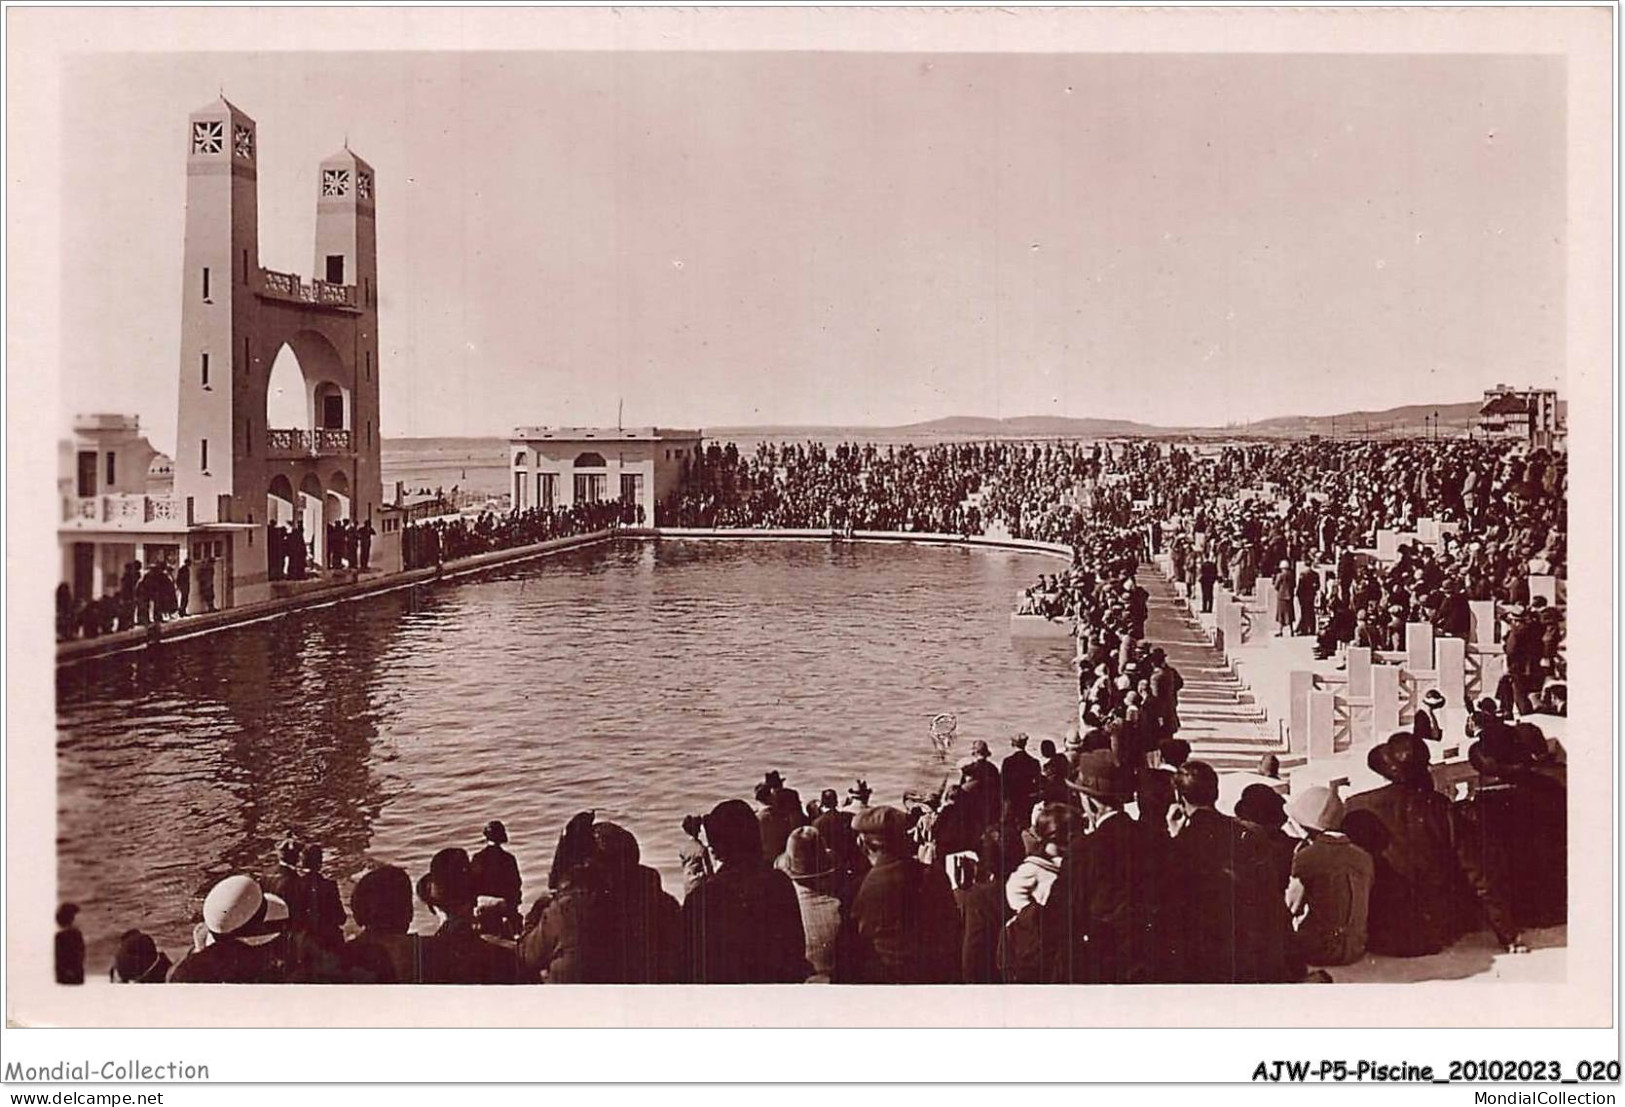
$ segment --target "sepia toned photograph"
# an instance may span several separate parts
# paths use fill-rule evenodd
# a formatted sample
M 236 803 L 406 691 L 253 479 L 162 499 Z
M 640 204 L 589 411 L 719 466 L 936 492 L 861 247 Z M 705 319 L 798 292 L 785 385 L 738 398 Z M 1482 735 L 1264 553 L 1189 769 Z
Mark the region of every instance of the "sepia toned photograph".
M 414 1017 L 383 986 L 623 986 L 618 1018 L 660 1024 L 666 992 L 724 1022 L 767 995 L 792 1024 L 816 984 L 846 998 L 824 1024 L 862 1025 L 870 1001 L 970 1013 L 1002 984 L 1041 1004 L 1249 995 L 1310 1026 L 1336 1005 L 1388 1026 L 1426 1019 L 1431 999 L 1500 1011 L 1493 1025 L 1594 1023 L 1600 1008 L 1556 998 L 1614 967 L 1607 887 L 1571 868 L 1582 836 L 1612 873 L 1610 478 L 1609 411 L 1606 175 L 1576 176 L 1576 69 L 1563 52 L 1458 42 L 1456 48 L 1226 49 L 1208 26 L 1156 50 L 1091 42 L 1090 12 L 1036 13 L 1066 33 L 1047 47 L 758 45 L 546 45 L 571 12 L 523 11 L 513 48 L 272 48 L 159 34 L 57 58 L 53 126 L 50 350 L 29 407 L 9 406 L 57 477 L 20 578 L 43 625 L 10 624 L 8 707 L 38 713 L 6 788 L 39 835 L 26 917 L 8 887 L 9 1019 L 92 1026 L 137 1002 L 149 1025 L 186 1025 L 230 984 L 297 998 L 270 1026 Z M 1599 209 L 1603 285 L 1576 279 L 1576 239 Z M 515 1022 L 570 1020 L 547 992 L 493 1001 Z M 1608 47 L 1610 15 L 1551 13 L 1572 40 Z M 1185 1025 L 1178 1008 L 1142 1006 L 1134 1025 Z

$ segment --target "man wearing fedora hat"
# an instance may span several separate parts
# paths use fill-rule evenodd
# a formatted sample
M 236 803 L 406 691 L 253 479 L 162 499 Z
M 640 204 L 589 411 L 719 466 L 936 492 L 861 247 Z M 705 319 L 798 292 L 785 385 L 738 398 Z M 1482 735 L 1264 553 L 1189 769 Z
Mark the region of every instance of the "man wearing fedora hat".
M 1161 881 L 1161 853 L 1157 835 L 1128 816 L 1122 809 L 1133 796 L 1133 777 L 1104 749 L 1083 754 L 1065 785 L 1080 799 L 1087 833 L 1074 835 L 1064 848 L 1062 865 L 1039 917 L 1039 937 L 1043 979 L 1053 983 L 1141 983 L 1161 978 L 1161 956 L 1156 928 Z
M 1376 866 L 1370 899 L 1368 948 L 1374 953 L 1405 957 L 1435 954 L 1453 943 L 1463 931 L 1471 896 L 1454 847 L 1449 800 L 1435 789 L 1429 769 L 1430 753 L 1426 744 L 1410 732 L 1401 730 L 1370 750 L 1367 766 L 1390 783 L 1348 799 L 1343 827 L 1350 839 L 1372 854 Z
M 761 835 L 756 815 L 744 801 L 735 799 L 720 802 L 701 822 L 708 846 L 717 863 L 717 869 L 698 878 L 689 889 L 682 907 L 684 930 L 683 983 L 801 983 L 813 974 L 805 956 L 807 943 L 793 883 L 783 872 L 773 869 L 763 857 Z

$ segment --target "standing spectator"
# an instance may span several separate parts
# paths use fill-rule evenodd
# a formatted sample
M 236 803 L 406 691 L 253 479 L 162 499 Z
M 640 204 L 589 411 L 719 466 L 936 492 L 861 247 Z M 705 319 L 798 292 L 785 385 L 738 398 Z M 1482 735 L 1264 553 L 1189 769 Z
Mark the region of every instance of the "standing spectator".
M 1311 564 L 1305 564 L 1299 574 L 1296 584 L 1296 597 L 1298 608 L 1298 623 L 1296 634 L 1300 636 L 1311 636 L 1316 633 L 1315 618 L 1316 602 L 1319 590 L 1319 575 Z
M 324 857 L 323 849 L 319 844 L 309 843 L 302 850 L 300 875 L 305 916 L 302 932 L 321 949 L 334 952 L 343 945 L 343 927 L 347 918 L 336 882 L 322 872 Z
M 482 836 L 486 845 L 471 857 L 472 878 L 476 897 L 496 900 L 501 905 L 494 909 L 498 933 L 505 935 L 516 934 L 520 920 L 519 907 L 522 895 L 522 880 L 517 860 L 502 847 L 509 839 L 503 822 L 492 820 L 483 829 Z
M 176 573 L 176 587 L 178 607 L 178 614 L 183 617 L 187 615 L 191 591 L 192 563 L 189 557 L 183 560 Z
M 1291 633 L 1293 628 L 1294 612 L 1293 598 L 1295 585 L 1290 562 L 1282 561 L 1273 583 L 1275 594 L 1275 636 Z
M 80 910 L 76 903 L 64 903 L 58 909 L 55 916 L 58 929 L 55 938 L 55 967 L 56 981 L 60 984 L 79 985 L 85 983 L 85 939 L 75 923 Z
M 1334 790 L 1315 785 L 1293 797 L 1287 808 L 1292 820 L 1305 832 L 1306 840 L 1293 856 L 1287 903 L 1294 917 L 1295 955 L 1309 966 L 1334 966 L 1350 964 L 1364 956 L 1366 950 L 1369 898 L 1374 876 L 1373 858 L 1341 832 L 1345 806 Z
M 1084 829 L 1067 843 L 1060 872 L 1039 918 L 1044 979 L 1054 983 L 1147 983 L 1162 979 L 1164 952 L 1156 924 L 1163 890 L 1164 831 L 1135 821 L 1124 810 L 1135 784 L 1127 771 L 1116 764 L 1107 750 L 1085 754 L 1067 784 L 1080 797 Z
M 971 743 L 971 760 L 961 766 L 961 788 L 971 810 L 974 833 L 978 837 L 983 829 L 997 820 L 1001 806 L 1001 780 L 998 767 L 993 764 L 989 747 L 985 741 L 978 739 Z
M 1276 983 L 1298 978 L 1290 968 L 1290 922 L 1274 859 L 1233 820 L 1217 812 L 1218 776 L 1210 765 L 1191 760 L 1175 773 L 1175 803 L 1167 815 L 1172 838 L 1167 855 L 1168 921 L 1175 951 L 1175 980 L 1188 983 Z
M 1020 810 L 1030 810 L 1033 803 L 1037 801 L 1041 788 L 1042 768 L 1038 760 L 1027 752 L 1028 736 L 1024 733 L 1018 733 L 1009 740 L 1014 750 L 1004 758 L 999 769 L 999 776 L 1005 801 Z
M 917 861 L 909 847 L 905 813 L 888 805 L 866 809 L 853 823 L 871 867 L 853 903 L 851 915 L 855 950 L 850 971 L 843 965 L 843 976 L 855 983 L 950 983 L 957 975 L 961 949 L 958 909 L 944 872 Z
M 1201 597 L 1201 609 L 1203 613 L 1211 613 L 1213 609 L 1214 589 L 1218 576 L 1218 567 L 1210 556 L 1204 555 L 1200 565 L 1199 574 L 1199 581 Z
M 799 983 L 813 975 L 805 957 L 806 942 L 794 886 L 786 875 L 770 867 L 763 857 L 761 832 L 756 816 L 742 800 L 728 800 L 717 805 L 701 822 L 718 868 L 697 878 L 683 903 L 685 965 L 685 983 Z
M 216 564 L 215 559 L 212 554 L 206 556 L 198 570 L 198 584 L 200 596 L 204 603 L 206 612 L 215 612 L 215 582 Z
M 799 827 L 790 834 L 784 854 L 779 858 L 776 866 L 788 876 L 795 886 L 805 938 L 805 955 L 812 969 L 808 983 L 829 983 L 835 978 L 838 945 L 843 926 L 842 903 L 834 893 L 836 873 L 835 863 L 815 827 Z

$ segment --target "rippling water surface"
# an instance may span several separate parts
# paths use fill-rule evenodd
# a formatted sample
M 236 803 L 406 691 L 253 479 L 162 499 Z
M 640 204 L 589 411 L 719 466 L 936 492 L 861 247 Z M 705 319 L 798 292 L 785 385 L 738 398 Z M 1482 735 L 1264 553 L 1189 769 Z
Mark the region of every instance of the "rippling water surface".
M 589 808 L 630 828 L 675 891 L 681 818 L 731 796 L 747 799 L 765 771 L 776 768 L 806 799 L 864 776 L 885 801 L 934 779 L 925 726 L 931 713 L 951 709 L 960 719 L 956 756 L 980 736 L 1002 757 L 1015 730 L 1056 736 L 1070 712 L 1070 667 L 1064 644 L 1012 645 L 1006 623 L 1014 592 L 1052 564 L 1031 555 L 977 550 L 815 542 L 666 542 L 607 544 L 433 588 L 384 595 L 63 670 L 58 679 L 59 895 L 80 903 L 95 972 L 124 928 L 141 925 L 168 946 L 185 945 L 206 888 L 231 871 L 265 871 L 275 842 L 288 827 L 323 843 L 347 901 L 353 878 L 372 864 L 398 863 L 418 877 L 437 848 L 475 845 L 487 819 L 505 820 L 530 893 L 542 887 L 558 832 L 573 812 Z

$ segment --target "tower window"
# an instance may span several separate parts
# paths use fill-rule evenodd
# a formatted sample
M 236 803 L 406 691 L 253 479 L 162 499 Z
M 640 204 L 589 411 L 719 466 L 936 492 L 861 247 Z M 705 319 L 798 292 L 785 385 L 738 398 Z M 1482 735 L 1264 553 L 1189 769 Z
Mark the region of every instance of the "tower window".
M 242 280 L 246 285 L 249 280 L 249 257 L 248 250 L 244 249 L 241 253 L 242 265 Z
M 245 376 L 249 373 L 251 364 L 250 359 L 250 352 L 249 339 L 245 336 L 243 340 L 243 372 Z
M 202 297 L 205 302 L 209 301 L 211 296 L 210 271 L 209 267 L 202 267 Z
M 201 353 L 201 384 L 206 387 L 210 385 L 210 356 L 207 352 Z
M 369 350 L 365 352 L 365 379 L 370 381 L 372 368 L 372 352 Z
M 109 451 L 106 455 L 106 483 L 109 487 L 116 483 L 116 452 Z
M 370 420 L 367 423 L 367 445 L 369 449 L 372 444 L 372 424 Z
M 205 438 L 200 440 L 200 468 L 206 471 L 208 468 L 208 440 Z
M 344 281 L 344 255 L 327 255 L 325 260 L 326 264 L 326 283 L 343 285 Z

